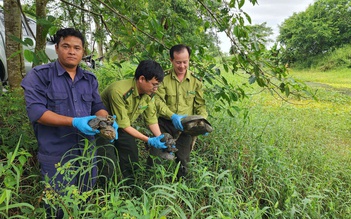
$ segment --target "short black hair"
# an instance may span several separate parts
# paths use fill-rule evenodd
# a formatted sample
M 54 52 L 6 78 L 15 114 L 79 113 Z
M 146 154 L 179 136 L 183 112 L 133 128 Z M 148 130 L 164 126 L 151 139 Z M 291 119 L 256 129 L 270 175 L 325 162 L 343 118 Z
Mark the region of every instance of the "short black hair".
M 174 59 L 174 52 L 181 52 L 181 51 L 186 49 L 188 52 L 190 58 L 191 52 L 191 51 L 190 47 L 183 44 L 178 44 L 173 46 L 172 46 L 170 50 L 170 58 L 173 59 Z
M 83 47 L 84 47 L 85 41 L 85 40 L 82 34 L 79 30 L 72 28 L 63 28 L 59 30 L 58 30 L 55 35 L 54 38 L 54 42 L 58 45 L 62 37 L 63 39 L 68 36 L 73 36 L 81 39 Z
M 151 60 L 144 60 L 140 62 L 135 72 L 135 79 L 139 79 L 140 76 L 144 76 L 147 81 L 152 80 L 155 76 L 155 78 L 158 82 L 162 82 L 164 77 L 164 72 L 160 64 L 155 61 Z

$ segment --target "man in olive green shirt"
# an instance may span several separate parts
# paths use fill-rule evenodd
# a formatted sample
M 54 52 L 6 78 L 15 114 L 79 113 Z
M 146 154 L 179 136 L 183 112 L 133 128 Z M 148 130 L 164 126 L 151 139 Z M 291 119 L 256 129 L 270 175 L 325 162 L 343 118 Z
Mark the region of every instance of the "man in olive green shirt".
M 156 62 L 151 60 L 145 60 L 140 62 L 137 68 L 133 79 L 128 79 L 115 82 L 108 86 L 101 94 L 101 98 L 105 106 L 109 112 L 116 116 L 116 120 L 119 125 L 118 132 L 119 139 L 113 142 L 118 152 L 119 165 L 124 177 L 134 179 L 133 174 L 133 170 L 137 168 L 138 158 L 138 147 L 135 139 L 140 139 L 156 149 L 166 148 L 165 143 L 160 141 L 163 137 L 159 128 L 153 95 L 164 78 L 164 72 L 160 65 Z M 141 115 L 144 117 L 146 123 L 152 132 L 157 137 L 148 137 L 132 127 L 133 122 Z M 98 154 L 109 158 L 116 163 L 117 158 L 116 151 L 110 147 L 105 146 L 98 149 Z M 103 170 L 103 174 L 110 178 L 115 170 L 112 163 L 107 163 Z
M 165 77 L 161 85 L 156 93 L 156 104 L 159 117 L 159 125 L 162 133 L 169 133 L 176 139 L 177 137 L 176 146 L 178 150 L 176 153 L 176 161 L 181 163 L 180 169 L 178 173 L 178 177 L 186 176 L 187 172 L 188 163 L 190 160 L 190 153 L 192 149 L 193 137 L 184 133 L 179 133 L 184 130 L 180 120 L 184 118 L 188 115 L 200 115 L 207 119 L 208 114 L 206 110 L 205 101 L 203 95 L 203 88 L 201 79 L 197 76 L 188 70 L 191 51 L 188 46 L 180 44 L 173 46 L 170 50 L 170 58 L 173 68 Z M 154 149 L 151 149 L 150 154 L 154 155 Z M 151 163 L 150 157 L 149 159 L 148 163 Z

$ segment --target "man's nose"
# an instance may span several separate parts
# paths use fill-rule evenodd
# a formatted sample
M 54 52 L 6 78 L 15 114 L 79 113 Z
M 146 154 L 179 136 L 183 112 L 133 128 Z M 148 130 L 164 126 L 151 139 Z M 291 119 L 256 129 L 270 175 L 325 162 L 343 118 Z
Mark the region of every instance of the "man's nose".
M 75 53 L 75 49 L 73 48 L 69 48 L 69 52 L 70 54 L 74 54 Z

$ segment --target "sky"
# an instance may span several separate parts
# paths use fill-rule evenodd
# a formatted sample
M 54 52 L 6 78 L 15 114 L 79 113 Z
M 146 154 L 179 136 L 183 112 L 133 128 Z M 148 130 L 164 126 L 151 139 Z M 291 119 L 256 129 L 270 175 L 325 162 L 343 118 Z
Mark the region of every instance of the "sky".
M 258 0 L 258 4 L 254 6 L 248 1 L 246 1 L 242 9 L 250 16 L 253 24 L 259 24 L 267 22 L 267 26 L 272 28 L 274 34 L 273 39 L 275 39 L 279 33 L 278 25 L 282 24 L 283 21 L 293 15 L 294 12 L 298 12 L 305 11 L 309 5 L 314 3 L 314 0 Z M 224 33 L 220 33 L 219 37 L 221 42 L 220 47 L 223 52 L 228 52 L 230 47 L 230 42 Z

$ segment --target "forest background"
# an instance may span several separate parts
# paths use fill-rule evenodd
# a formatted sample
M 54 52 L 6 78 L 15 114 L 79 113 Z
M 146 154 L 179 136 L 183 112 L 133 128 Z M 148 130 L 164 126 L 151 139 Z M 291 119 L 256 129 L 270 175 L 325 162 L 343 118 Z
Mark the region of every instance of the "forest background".
M 14 33 L 8 42 L 18 46 L 6 46 L 7 53 L 10 61 L 8 91 L 1 96 L 0 123 L 1 127 L 0 214 L 5 217 L 41 218 L 44 214 L 43 202 L 61 206 L 69 216 L 76 218 L 298 218 L 344 218 L 350 215 L 350 139 L 350 95 L 351 83 L 349 77 L 351 64 L 350 45 L 351 1 L 319 0 L 302 12 L 296 13 L 282 23 L 277 40 L 272 47 L 266 48 L 272 30 L 264 24 L 250 26 L 250 16 L 241 9 L 244 4 L 256 4 L 256 1 L 161 1 L 102 1 L 62 1 L 56 2 L 44 1 L 28 2 L 20 6 L 18 1 L 4 1 L 6 33 Z M 144 59 L 155 59 L 166 69 L 170 68 L 168 49 L 176 43 L 184 43 L 192 47 L 191 69 L 203 78 L 211 122 L 215 130 L 210 136 L 199 139 L 192 155 L 192 178 L 184 181 L 175 181 L 176 166 L 171 162 L 157 167 L 151 173 L 141 168 L 140 176 L 133 189 L 124 186 L 118 176 L 105 187 L 98 187 L 89 193 L 80 194 L 75 187 L 66 188 L 68 195 L 62 196 L 56 193 L 43 192 L 35 156 L 37 148 L 32 129 L 26 116 L 22 92 L 19 86 L 22 76 L 23 54 L 36 65 L 49 61 L 41 53 L 47 37 L 63 26 L 74 26 L 90 37 L 86 55 L 103 58 L 103 64 L 92 70 L 97 76 L 102 89 L 112 81 L 131 76 L 137 63 Z M 18 52 L 19 45 L 27 44 L 14 30 L 19 24 L 12 24 L 21 13 L 36 18 L 38 23 L 37 28 L 36 51 Z M 217 31 L 225 31 L 231 42 L 230 54 L 221 54 L 216 36 Z M 69 167 L 62 167 L 61 171 L 69 171 Z M 142 157 L 147 153 L 142 150 Z

